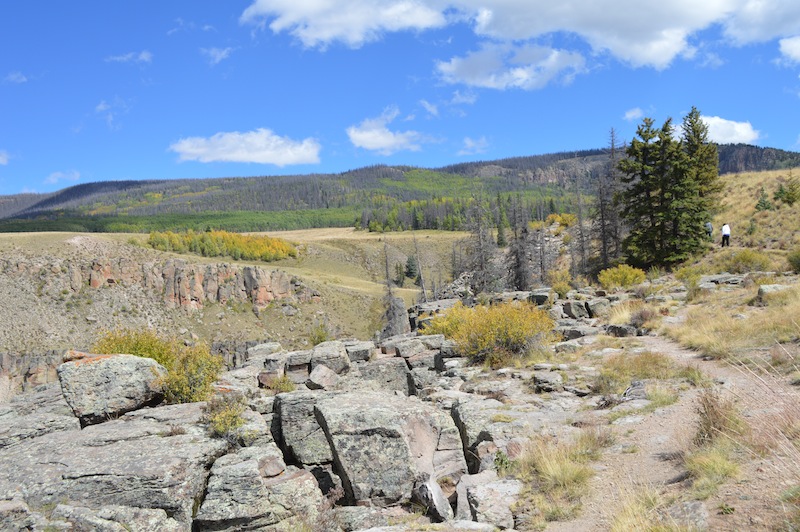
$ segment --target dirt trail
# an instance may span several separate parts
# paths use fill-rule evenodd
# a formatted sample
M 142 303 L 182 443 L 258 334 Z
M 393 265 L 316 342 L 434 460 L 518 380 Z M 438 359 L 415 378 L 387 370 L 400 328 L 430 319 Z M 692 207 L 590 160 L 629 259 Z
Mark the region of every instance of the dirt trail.
M 585 498 L 581 515 L 576 520 L 550 524 L 546 530 L 569 532 L 610 530 L 613 519 L 625 498 L 645 487 L 653 488 L 667 499 L 686 500 L 685 491 L 689 486 L 680 453 L 691 449 L 691 441 L 696 429 L 696 402 L 700 391 L 696 388 L 681 392 L 678 402 L 649 414 L 620 419 L 614 426 L 618 444 L 606 451 L 596 466 L 597 474 L 592 480 L 590 494 Z M 705 501 L 708 517 L 708 530 L 780 530 L 787 511 L 780 502 L 782 492 L 800 481 L 800 464 L 796 463 L 797 452 L 789 449 L 787 453 L 770 453 L 766 458 L 752 453 L 747 456 L 738 479 L 724 484 L 716 495 Z M 662 336 L 637 337 L 646 349 L 668 355 L 681 364 L 695 366 L 714 381 L 716 386 L 735 399 L 740 412 L 752 427 L 755 438 L 769 439 L 776 423 L 776 415 L 787 410 L 800 412 L 800 393 L 784 379 L 766 378 L 723 362 L 704 360 L 695 353 Z M 732 513 L 720 512 L 721 507 L 732 509 Z

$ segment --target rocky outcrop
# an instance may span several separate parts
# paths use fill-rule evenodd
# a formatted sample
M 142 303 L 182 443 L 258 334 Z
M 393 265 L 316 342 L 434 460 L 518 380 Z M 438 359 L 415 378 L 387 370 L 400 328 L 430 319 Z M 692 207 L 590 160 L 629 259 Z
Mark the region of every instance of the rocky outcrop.
M 128 358 L 123 355 L 80 359 L 62 365 L 62 391 L 53 385 L 23 396 L 0 408 L 0 523 L 19 528 L 204 530 L 285 529 L 354 530 L 388 526 L 409 517 L 409 508 L 424 508 L 425 517 L 400 529 L 507 529 L 524 520 L 525 505 L 516 505 L 521 486 L 517 481 L 498 478 L 496 471 L 523 454 L 529 435 L 545 433 L 555 438 L 570 437 L 575 428 L 568 422 L 582 408 L 594 406 L 597 398 L 589 397 L 595 368 L 574 365 L 538 364 L 531 368 L 507 368 L 496 371 L 468 365 L 453 344 L 440 335 L 405 333 L 378 342 L 332 341 L 301 351 L 285 352 L 279 344 L 233 342 L 219 346 L 238 367 L 223 374 L 214 386 L 220 394 L 234 394 L 247 404 L 238 425 L 219 438 L 210 435 L 205 404 L 154 406 L 158 399 L 139 392 L 139 381 L 123 382 L 137 374 L 142 383 L 158 381 L 155 371 L 140 359 L 123 371 L 112 366 Z M 567 319 L 565 301 L 557 302 L 548 290 L 544 306 L 559 310 L 558 330 L 577 338 L 555 346 L 562 353 L 586 348 L 602 328 L 592 314 L 604 312 L 612 298 L 590 291 L 574 291 L 569 302 L 586 316 Z M 198 277 L 176 271 L 181 280 L 169 292 L 190 305 L 209 289 L 219 292 L 223 286 L 198 285 Z M 295 391 L 274 394 L 276 379 L 283 377 L 294 383 Z M 246 292 L 267 281 L 254 274 L 240 286 Z M 532 301 L 534 292 L 511 293 L 502 300 Z M 222 284 L 233 294 L 238 289 L 235 275 Z M 135 397 L 127 407 L 115 404 Z M 56 507 L 46 515 L 36 509 Z M 328 509 L 338 499 L 336 511 Z
M 207 493 L 194 521 L 194 525 L 198 530 L 236 531 L 244 529 L 255 530 L 273 527 L 280 529 L 302 529 L 301 525 L 311 526 L 315 521 L 323 500 L 315 478 L 311 473 L 285 464 L 280 450 L 273 444 L 268 446 L 244 448 L 220 458 L 214 463 L 208 483 Z
M 256 310 L 265 308 L 271 301 L 283 299 L 305 301 L 318 298 L 319 294 L 285 272 L 250 266 L 241 266 L 224 263 L 207 265 L 192 263 L 183 259 L 170 259 L 162 263 L 150 262 L 141 263 L 127 258 L 111 259 L 96 259 L 88 263 L 78 263 L 54 259 L 51 264 L 18 260 L 0 261 L 0 272 L 10 276 L 24 276 L 41 279 L 41 290 L 56 296 L 64 291 L 78 292 L 86 286 L 95 289 L 120 285 L 129 286 L 138 285 L 160 295 L 167 307 L 194 310 L 203 308 L 206 303 L 227 303 L 232 300 L 252 303 Z
M 112 420 L 80 430 L 56 431 L 20 441 L 3 449 L 2 459 L 4 466 L 0 468 L 0 500 L 22 499 L 30 506 L 40 507 L 70 501 L 86 504 L 95 509 L 110 505 L 163 510 L 166 514 L 185 524 L 191 523 L 193 505 L 203 497 L 208 470 L 217 458 L 226 452 L 228 445 L 224 440 L 209 437 L 201 422 L 203 404 L 185 404 L 135 411 Z
M 81 354 L 80 358 L 61 364 L 57 370 L 63 396 L 83 426 L 102 422 L 143 407 L 160 403 L 163 398 L 163 381 L 168 371 L 154 360 L 126 354 L 112 355 L 85 355 Z
M 55 382 L 57 378 L 56 368 L 63 360 L 63 351 L 49 351 L 44 353 L 30 353 L 25 355 L 6 353 L 0 353 L 0 405 L 6 402 L 18 392 L 30 390 L 40 385 Z
M 405 398 L 378 393 L 351 393 L 318 400 L 315 412 L 332 451 L 337 470 L 341 474 L 347 501 L 357 504 L 375 504 L 380 506 L 409 502 L 416 487 L 431 480 L 430 489 L 440 490 L 437 480 L 448 477 L 456 481 L 466 470 L 460 437 L 451 417 L 440 411 L 413 398 Z

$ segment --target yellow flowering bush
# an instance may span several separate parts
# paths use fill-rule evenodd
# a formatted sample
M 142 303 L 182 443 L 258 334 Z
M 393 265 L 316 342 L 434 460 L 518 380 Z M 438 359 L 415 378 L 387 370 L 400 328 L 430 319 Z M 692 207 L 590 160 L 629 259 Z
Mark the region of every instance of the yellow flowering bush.
M 624 264 L 618 266 L 606 269 L 602 271 L 598 274 L 598 280 L 603 287 L 608 290 L 612 290 L 618 288 L 627 288 L 641 283 L 645 281 L 646 275 L 643 270 Z
M 166 368 L 168 373 L 164 381 L 165 397 L 166 401 L 172 403 L 186 403 L 206 400 L 212 390 L 212 384 L 216 380 L 223 365 L 221 357 L 212 355 L 207 345 L 186 346 L 177 340 L 163 338 L 151 330 L 138 330 L 122 329 L 108 332 L 91 348 L 97 354 L 127 354 L 154 359 Z
M 463 356 L 469 357 L 472 363 L 486 362 L 493 367 L 507 364 L 512 358 L 522 358 L 532 350 L 543 347 L 554 339 L 554 322 L 545 312 L 528 303 L 505 303 L 493 306 L 466 307 L 459 303 L 445 314 L 435 317 L 424 332 L 432 334 L 442 334 L 455 342 L 458 352 Z

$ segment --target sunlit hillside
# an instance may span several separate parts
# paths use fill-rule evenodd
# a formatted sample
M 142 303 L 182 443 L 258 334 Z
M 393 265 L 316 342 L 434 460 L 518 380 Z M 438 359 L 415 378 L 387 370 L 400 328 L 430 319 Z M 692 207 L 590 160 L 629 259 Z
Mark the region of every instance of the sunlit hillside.
M 717 232 L 723 223 L 730 223 L 732 231 L 732 244 L 772 250 L 789 250 L 800 246 L 800 200 L 792 205 L 773 196 L 783 184 L 784 189 L 792 179 L 800 180 L 800 167 L 795 169 L 729 174 L 721 176 L 724 186 L 721 211 L 715 216 L 715 228 Z M 762 195 L 762 189 L 767 202 L 771 205 L 771 209 L 758 210 L 757 205 Z

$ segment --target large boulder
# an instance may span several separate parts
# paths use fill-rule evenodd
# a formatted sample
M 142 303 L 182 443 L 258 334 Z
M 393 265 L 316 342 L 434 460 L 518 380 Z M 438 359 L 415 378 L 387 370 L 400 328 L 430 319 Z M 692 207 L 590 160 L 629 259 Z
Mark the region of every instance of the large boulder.
M 82 430 L 51 432 L 4 448 L 0 460 L 0 500 L 21 499 L 33 508 L 68 502 L 74 505 L 95 508 L 111 505 L 164 510 L 167 515 L 183 523 L 190 523 L 195 502 L 203 497 L 209 469 L 216 459 L 227 451 L 227 442 L 209 437 L 201 422 L 203 403 L 194 403 L 139 410 L 102 424 L 88 426 Z
M 349 393 L 318 400 L 315 409 L 318 418 L 332 449 L 337 472 L 341 475 L 347 502 L 383 506 L 410 501 L 415 488 L 430 480 L 437 481 L 446 477 L 455 482 L 467 472 L 460 437 L 451 417 L 444 412 L 413 398 L 376 393 Z
M 581 318 L 589 318 L 590 316 L 585 302 L 576 300 L 567 300 L 561 303 L 564 314 L 570 318 L 576 319 Z
M 523 486 L 522 482 L 515 480 L 497 480 L 486 484 L 479 484 L 471 486 L 466 489 L 467 499 L 469 503 L 471 512 L 476 521 L 491 524 L 502 530 L 514 528 L 514 518 L 512 510 L 516 503 Z
M 315 415 L 314 408 L 317 402 L 323 398 L 330 397 L 329 393 L 302 391 L 278 394 L 275 400 L 275 412 L 280 424 L 280 430 L 279 441 L 282 449 L 286 452 L 287 460 L 305 465 L 314 465 L 332 463 L 333 457 L 329 443 Z
M 280 524 L 278 528 L 299 529 L 303 523 L 310 528 L 316 519 L 323 497 L 312 474 L 285 464 L 280 450 L 273 444 L 264 446 L 245 448 L 222 457 L 215 462 L 208 482 L 207 493 L 194 521 L 196 529 L 221 531 L 258 530 Z
M 338 374 L 346 372 L 350 369 L 350 359 L 346 350 L 345 344 L 340 341 L 329 341 L 318 344 L 313 348 L 310 360 L 310 371 L 313 371 L 317 366 L 322 365 L 326 366 L 333 371 Z
M 64 397 L 83 426 L 100 423 L 137 409 L 157 404 L 163 399 L 163 380 L 167 372 L 165 368 L 152 359 L 123 354 L 111 355 L 88 356 L 67 362 L 59 366 L 57 371 Z
M 362 379 L 377 382 L 382 389 L 390 392 L 395 391 L 401 392 L 405 395 L 413 395 L 415 390 L 415 385 L 413 377 L 406 362 L 401 358 L 397 357 L 395 358 L 385 358 L 361 364 L 358 366 Z

